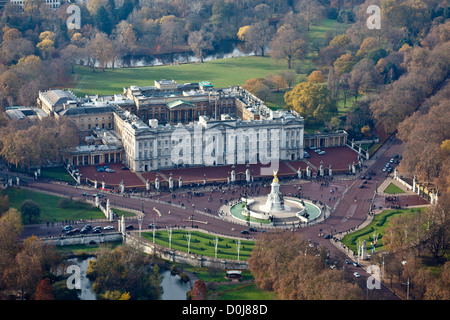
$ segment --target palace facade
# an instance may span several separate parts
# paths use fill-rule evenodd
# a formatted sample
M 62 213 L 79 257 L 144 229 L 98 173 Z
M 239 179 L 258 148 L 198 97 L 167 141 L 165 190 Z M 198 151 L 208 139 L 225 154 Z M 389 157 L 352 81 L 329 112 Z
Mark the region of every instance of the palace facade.
M 302 160 L 305 146 L 330 146 L 345 145 L 347 137 L 346 131 L 322 135 L 304 135 L 304 118 L 295 111 L 287 110 L 274 111 L 267 107 L 263 101 L 248 91 L 238 86 L 217 89 L 209 82 L 179 84 L 172 80 L 158 80 L 151 86 L 142 87 L 132 86 L 123 89 L 123 93 L 101 97 L 96 96 L 79 98 L 69 91 L 51 90 L 40 92 L 37 103 L 49 116 L 70 118 L 78 128 L 84 143 L 72 151 L 67 161 L 73 165 L 95 165 L 100 163 L 121 162 L 136 172 L 144 172 L 181 166 L 209 166 L 252 163 L 268 164 L 273 161 L 294 160 Z

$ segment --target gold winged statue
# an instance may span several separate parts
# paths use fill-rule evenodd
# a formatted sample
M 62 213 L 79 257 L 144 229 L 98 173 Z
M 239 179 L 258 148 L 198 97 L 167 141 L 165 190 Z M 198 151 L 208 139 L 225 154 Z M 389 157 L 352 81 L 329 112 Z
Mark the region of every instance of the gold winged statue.
M 279 181 L 277 177 L 278 170 L 275 170 L 273 171 L 274 175 L 273 173 L 274 177 L 273 182 L 277 182 L 278 184 Z

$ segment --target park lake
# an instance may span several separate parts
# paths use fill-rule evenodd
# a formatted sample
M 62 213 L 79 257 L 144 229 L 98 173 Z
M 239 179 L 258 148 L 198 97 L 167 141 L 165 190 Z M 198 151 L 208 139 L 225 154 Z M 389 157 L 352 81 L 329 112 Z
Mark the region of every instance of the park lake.
M 182 281 L 179 275 L 173 275 L 170 270 L 163 270 L 161 274 L 162 281 L 161 282 L 161 286 L 163 290 L 161 297 L 161 300 L 186 300 L 186 293 L 190 290 L 190 286 L 189 282 Z M 90 257 L 88 258 L 76 258 L 68 259 L 67 262 L 70 263 L 75 264 L 80 267 L 81 275 L 80 279 L 81 285 L 81 289 L 78 294 L 79 300 L 97 300 L 96 295 L 92 290 L 92 286 L 93 282 L 86 277 L 86 271 L 88 267 L 89 261 L 96 258 Z

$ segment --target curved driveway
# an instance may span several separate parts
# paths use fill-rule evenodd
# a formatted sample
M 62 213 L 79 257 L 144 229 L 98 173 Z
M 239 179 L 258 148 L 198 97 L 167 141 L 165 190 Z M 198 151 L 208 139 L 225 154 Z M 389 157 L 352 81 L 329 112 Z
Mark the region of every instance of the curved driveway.
M 306 238 L 325 246 L 330 250 L 330 259 L 337 258 L 340 250 L 329 241 L 323 238 L 323 233 L 335 233 L 344 232 L 356 227 L 366 220 L 376 188 L 385 179 L 385 173 L 381 171 L 385 164 L 396 153 L 401 153 L 401 143 L 397 139 L 388 142 L 373 156 L 373 160 L 365 162 L 366 167 L 360 174 L 373 170 L 377 174 L 362 188 L 358 188 L 361 181 L 358 175 L 350 180 L 337 180 L 329 181 L 329 186 L 323 186 L 316 182 L 310 182 L 302 183 L 295 181 L 282 186 L 282 194 L 295 193 L 300 185 L 302 196 L 315 200 L 321 201 L 335 209 L 331 216 L 321 224 L 294 230 Z M 269 193 L 271 187 L 260 185 L 256 187 L 239 186 L 234 189 L 204 191 L 205 196 L 197 197 L 190 197 L 184 193 L 176 193 L 176 199 L 167 193 L 152 197 L 156 200 L 169 201 L 175 204 L 184 204 L 186 209 L 179 208 L 153 202 L 146 198 L 132 198 L 114 194 L 104 194 L 110 199 L 111 207 L 129 208 L 140 212 L 143 208 L 145 214 L 143 229 L 147 228 L 150 223 L 155 222 L 157 227 L 189 227 L 193 225 L 199 228 L 220 234 L 232 236 L 243 237 L 240 231 L 248 228 L 244 225 L 233 223 L 225 219 L 218 218 L 217 211 L 222 204 L 221 200 L 231 200 L 239 198 L 239 193 L 244 192 L 263 195 Z M 42 191 L 73 197 L 81 197 L 82 192 L 95 193 L 95 189 L 86 189 L 60 184 L 30 181 L 28 187 Z M 25 227 L 23 238 L 33 234 L 40 236 L 59 236 L 61 232 L 61 223 L 50 227 L 45 224 Z M 350 271 L 358 271 L 361 275 L 361 282 L 369 276 L 359 268 L 349 265 Z M 117 229 L 117 223 L 95 221 L 90 224 L 103 226 L 112 224 Z M 195 213 L 191 204 L 195 205 L 195 209 L 208 212 L 210 209 L 210 215 Z M 383 287 L 383 296 L 390 298 L 395 298 L 390 292 Z M 129 219 L 126 224 L 133 224 L 136 230 L 138 226 L 137 219 Z M 252 232 L 246 238 L 256 238 L 260 232 Z M 79 224 L 82 226 L 90 221 Z M 331 193 L 331 189 L 336 190 Z M 318 235 L 322 232 L 322 236 Z

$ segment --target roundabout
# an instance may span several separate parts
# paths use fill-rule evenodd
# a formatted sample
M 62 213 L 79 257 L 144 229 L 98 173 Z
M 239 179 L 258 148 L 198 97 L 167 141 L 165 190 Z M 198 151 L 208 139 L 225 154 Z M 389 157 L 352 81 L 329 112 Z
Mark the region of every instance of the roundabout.
M 250 223 L 270 224 L 272 226 L 284 226 L 288 224 L 304 223 L 306 225 L 321 216 L 322 210 L 310 201 L 292 197 L 286 197 L 281 194 L 280 190 L 280 185 L 277 176 L 277 172 L 274 172 L 274 178 L 271 184 L 271 192 L 266 196 L 250 197 L 242 197 L 239 201 L 228 208 L 228 213 L 235 219 L 241 222 Z

